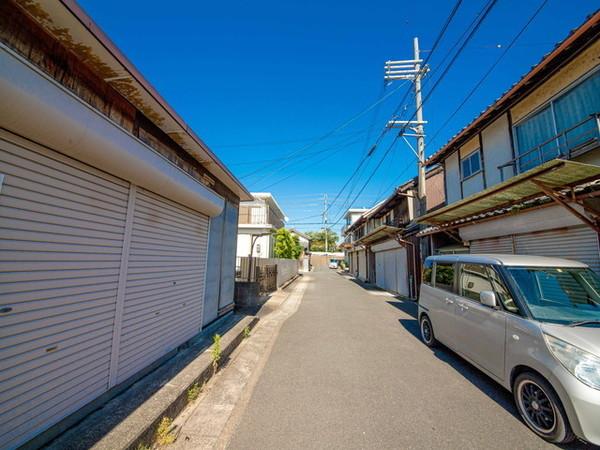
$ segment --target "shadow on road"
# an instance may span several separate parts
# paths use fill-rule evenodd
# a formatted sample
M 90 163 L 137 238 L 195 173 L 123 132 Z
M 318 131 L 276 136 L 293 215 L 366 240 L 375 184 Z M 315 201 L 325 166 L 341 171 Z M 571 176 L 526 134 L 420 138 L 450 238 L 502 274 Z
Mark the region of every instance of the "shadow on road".
M 512 394 L 505 389 L 484 373 L 442 344 L 438 343 L 438 347 L 430 349 L 436 357 L 453 368 L 476 387 L 502 407 L 509 413 L 520 420 L 521 419 L 514 405 Z M 407 300 L 386 301 L 387 303 L 405 313 L 412 318 L 399 319 L 399 323 L 418 341 L 416 344 L 426 346 L 421 342 L 419 325 L 417 319 L 418 305 L 416 302 Z M 559 445 L 558 448 L 569 449 L 598 449 L 598 447 L 578 441 L 568 445 Z

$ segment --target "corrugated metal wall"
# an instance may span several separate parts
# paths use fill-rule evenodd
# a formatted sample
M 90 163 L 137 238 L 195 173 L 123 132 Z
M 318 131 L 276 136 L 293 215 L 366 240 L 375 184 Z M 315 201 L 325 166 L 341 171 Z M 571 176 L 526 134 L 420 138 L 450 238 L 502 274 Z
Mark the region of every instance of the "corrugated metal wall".
M 12 447 L 32 437 L 39 431 L 65 417 L 107 390 L 116 296 L 129 188 L 127 183 L 53 152 L 40 148 L 35 150 L 0 140 L 0 173 L 5 175 L 0 198 L 0 307 L 5 308 L 0 316 L 0 448 Z
M 0 174 L 4 175 L 0 200 L 0 449 L 17 447 L 77 410 L 189 339 L 201 329 L 206 273 L 209 219 L 204 215 L 60 154 L 5 132 L 0 137 Z
M 474 254 L 489 253 L 517 254 L 554 257 L 570 259 L 582 262 L 589 265 L 595 272 L 600 273 L 600 253 L 597 232 L 586 226 L 571 227 L 539 232 L 476 240 L 471 241 L 470 252 Z M 513 249 L 513 239 L 514 241 L 514 252 Z
M 600 273 L 600 254 L 598 244 L 598 234 L 593 230 L 586 226 L 582 226 L 548 231 L 515 236 L 516 242 L 517 253 L 520 254 L 556 257 L 577 260 L 589 265 L 595 272 Z
M 470 253 L 475 254 L 484 254 L 488 253 L 497 254 L 514 254 L 512 236 L 502 236 L 502 237 L 474 240 L 470 242 Z
M 148 191 L 138 188 L 136 196 L 134 219 L 129 256 L 126 288 L 119 351 L 117 384 L 123 381 L 190 338 L 201 330 L 206 268 L 208 229 L 208 218 Z

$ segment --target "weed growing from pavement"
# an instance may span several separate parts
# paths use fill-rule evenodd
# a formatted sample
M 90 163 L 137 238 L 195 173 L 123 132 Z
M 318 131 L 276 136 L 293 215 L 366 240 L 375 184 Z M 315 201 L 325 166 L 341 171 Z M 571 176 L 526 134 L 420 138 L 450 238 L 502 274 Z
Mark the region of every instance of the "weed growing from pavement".
M 188 402 L 191 402 L 197 399 L 202 391 L 203 391 L 204 385 L 200 385 L 196 382 L 189 388 L 187 392 L 187 396 Z
M 219 362 L 221 358 L 221 337 L 218 333 L 213 336 L 213 345 L 211 350 L 212 362 L 213 372 L 216 372 Z
M 156 430 L 155 438 L 157 445 L 164 446 L 172 444 L 175 440 L 175 436 L 171 430 L 173 422 L 171 418 L 167 417 L 163 417 Z
M 245 339 L 250 337 L 250 331 L 251 331 L 249 327 L 247 325 L 243 330 L 243 338 Z
M 147 445 L 143 444 L 139 444 L 136 449 L 137 450 L 151 450 L 151 447 Z

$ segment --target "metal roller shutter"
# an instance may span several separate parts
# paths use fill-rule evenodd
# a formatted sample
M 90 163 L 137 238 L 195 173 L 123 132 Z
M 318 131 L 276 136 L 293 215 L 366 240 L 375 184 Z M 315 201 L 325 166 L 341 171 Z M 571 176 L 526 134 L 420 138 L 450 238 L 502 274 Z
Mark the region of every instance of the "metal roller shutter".
M 201 329 L 204 296 L 209 224 L 208 217 L 148 191 L 138 188 L 136 195 L 122 322 L 119 349 L 117 383 L 122 382 L 196 334 Z
M 512 236 L 503 236 L 501 237 L 490 238 L 484 239 L 474 240 L 470 242 L 470 254 L 513 254 L 513 245 Z
M 598 234 L 590 228 L 586 227 L 572 227 L 542 232 L 519 235 L 515 235 L 517 252 L 519 254 L 555 257 L 570 259 L 582 262 L 589 265 L 595 272 L 600 273 L 600 255 L 598 243 Z
M 376 252 L 376 285 L 386 290 L 405 296 L 409 296 L 408 285 L 408 272 L 405 248 Z
M 128 183 L 54 152 L 15 137 L 14 142 L 0 138 L 0 172 L 4 177 L 0 199 L 0 315 L 0 448 L 11 448 L 20 445 L 108 390 L 109 370 L 117 288 L 129 191 Z

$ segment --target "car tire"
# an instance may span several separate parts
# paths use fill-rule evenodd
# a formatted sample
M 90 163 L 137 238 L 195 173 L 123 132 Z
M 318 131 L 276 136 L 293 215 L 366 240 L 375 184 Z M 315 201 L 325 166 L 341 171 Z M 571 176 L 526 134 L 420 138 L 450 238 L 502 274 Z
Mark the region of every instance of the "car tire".
M 433 327 L 430 319 L 426 314 L 422 314 L 421 318 L 419 323 L 420 327 L 421 338 L 425 345 L 431 348 L 435 347 L 437 345 L 437 341 L 435 337 Z
M 547 441 L 557 444 L 565 444 L 573 441 L 575 437 L 561 402 L 551 385 L 543 377 L 531 372 L 524 372 L 517 376 L 513 384 L 513 394 L 515 403 L 521 417 L 528 427 L 538 435 Z

